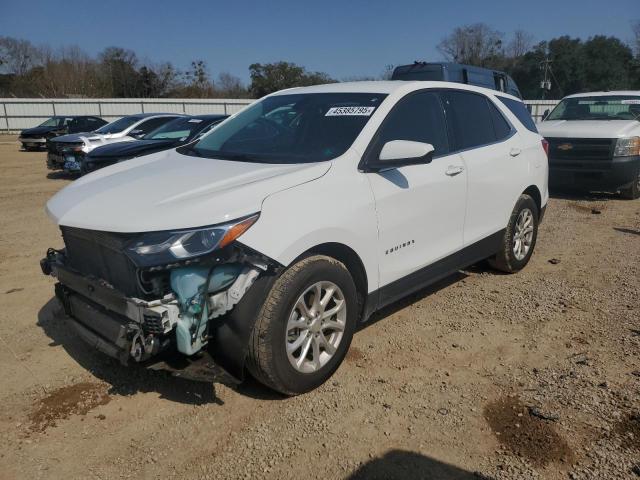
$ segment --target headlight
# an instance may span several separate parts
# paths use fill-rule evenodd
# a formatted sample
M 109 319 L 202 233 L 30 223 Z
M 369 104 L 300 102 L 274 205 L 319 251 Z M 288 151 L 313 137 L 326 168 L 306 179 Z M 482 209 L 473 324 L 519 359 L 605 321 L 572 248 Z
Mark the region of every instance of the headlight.
M 636 136 L 636 137 L 621 138 L 617 139 L 614 154 L 615 157 L 628 156 L 635 156 L 640 155 L 640 137 Z
M 139 266 L 146 266 L 159 265 L 192 258 L 204 255 L 226 246 L 235 240 L 257 221 L 259 214 L 255 214 L 229 223 L 196 229 L 159 232 L 150 232 L 143 235 L 128 246 L 127 251 L 130 258 Z

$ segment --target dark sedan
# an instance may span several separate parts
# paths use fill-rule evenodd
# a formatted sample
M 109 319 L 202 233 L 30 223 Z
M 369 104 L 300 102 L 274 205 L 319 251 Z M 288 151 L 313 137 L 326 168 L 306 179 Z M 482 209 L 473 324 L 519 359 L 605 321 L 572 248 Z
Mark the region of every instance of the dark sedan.
M 45 148 L 47 139 L 67 134 L 93 131 L 108 123 L 108 122 L 101 118 L 93 116 L 53 116 L 37 127 L 22 130 L 19 139 L 22 145 L 25 150 L 36 150 Z
M 131 142 L 120 142 L 98 147 L 93 150 L 81 160 L 81 173 L 85 174 L 122 161 L 177 147 L 192 142 L 206 133 L 229 116 L 223 115 L 198 115 L 178 118 L 151 132 L 137 141 Z

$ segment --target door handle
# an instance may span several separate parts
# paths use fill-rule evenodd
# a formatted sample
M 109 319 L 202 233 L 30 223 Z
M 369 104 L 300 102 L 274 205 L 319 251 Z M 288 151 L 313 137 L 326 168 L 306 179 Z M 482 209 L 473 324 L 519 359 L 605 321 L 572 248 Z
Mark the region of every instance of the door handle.
M 455 176 L 463 172 L 465 167 L 459 166 L 449 165 L 444 173 L 448 176 Z
M 515 157 L 521 154 L 521 149 L 517 148 L 512 148 L 510 151 L 510 156 Z

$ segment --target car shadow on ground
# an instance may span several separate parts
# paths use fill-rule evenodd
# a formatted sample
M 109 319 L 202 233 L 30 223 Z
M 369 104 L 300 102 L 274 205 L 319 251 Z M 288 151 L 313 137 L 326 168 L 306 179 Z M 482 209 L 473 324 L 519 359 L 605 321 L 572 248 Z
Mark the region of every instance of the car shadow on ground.
M 366 328 L 378 322 L 415 303 L 472 275 L 509 275 L 508 273 L 502 272 L 491 268 L 487 260 L 483 260 L 462 270 L 456 272 L 433 284 L 423 288 L 412 294 L 391 304 L 376 312 L 369 318 L 367 322 L 360 324 L 358 330 Z
M 490 478 L 477 472 L 471 472 L 417 453 L 403 450 L 391 450 L 381 457 L 372 460 L 364 464 L 350 475 L 346 480 L 401 480 L 414 479 L 437 480 L 490 480 Z
M 365 322 L 360 324 L 358 330 L 369 327 L 391 316 L 401 310 L 419 301 L 440 290 L 448 287 L 469 276 L 461 270 L 451 275 L 406 297 L 395 302 L 372 314 L 370 318 Z M 470 270 L 477 267 L 473 266 L 466 270 Z M 478 266 L 478 270 L 484 267 Z
M 611 192 L 601 192 L 581 190 L 571 189 L 564 190 L 560 189 L 550 189 L 549 194 L 551 198 L 564 200 L 585 201 L 601 201 L 618 200 L 621 198 L 619 194 Z
M 120 365 L 119 362 L 97 351 L 83 341 L 65 320 L 65 314 L 59 301 L 54 297 L 49 300 L 39 311 L 37 324 L 52 341 L 49 346 L 62 346 L 67 353 L 81 366 L 98 378 L 111 385 L 109 394 L 128 396 L 138 393 L 157 392 L 164 399 L 183 404 L 198 405 L 214 403 L 220 404 L 224 403 L 215 394 L 215 384 L 203 382 L 192 381 L 181 378 L 174 377 L 165 372 L 148 370 L 141 367 Z

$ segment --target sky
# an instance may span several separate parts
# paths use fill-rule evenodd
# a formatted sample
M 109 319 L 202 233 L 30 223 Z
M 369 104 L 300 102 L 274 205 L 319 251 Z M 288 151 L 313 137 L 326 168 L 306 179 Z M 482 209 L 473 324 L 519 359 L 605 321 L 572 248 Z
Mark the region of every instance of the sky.
M 640 19 L 640 0 L 575 0 L 495 1 L 343 0 L 323 0 L 311 2 L 302 0 L 180 1 L 151 0 L 121 1 L 30 0 L 26 3 L 13 0 L 0 0 L 0 35 L 27 39 L 37 45 L 48 45 L 53 48 L 76 45 L 93 56 L 108 46 L 124 47 L 135 51 L 141 59 L 153 62 L 169 61 L 184 70 L 193 59 L 204 59 L 214 77 L 221 72 L 229 72 L 248 82 L 248 65 L 284 60 L 297 63 L 312 71 L 322 71 L 339 80 L 367 76 L 379 76 L 387 65 L 396 65 L 419 60 L 433 61 L 443 59 L 435 46 L 458 25 L 483 22 L 504 33 L 506 39 L 515 29 L 527 30 L 539 41 L 562 35 L 584 38 L 598 34 L 613 35 L 626 41 L 631 39 L 631 20 Z

